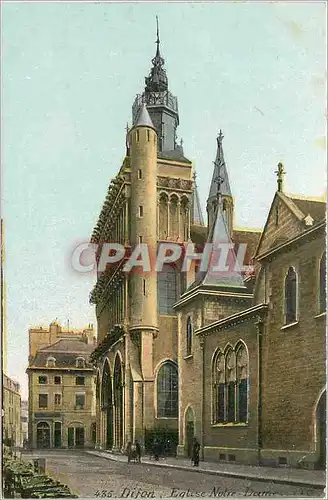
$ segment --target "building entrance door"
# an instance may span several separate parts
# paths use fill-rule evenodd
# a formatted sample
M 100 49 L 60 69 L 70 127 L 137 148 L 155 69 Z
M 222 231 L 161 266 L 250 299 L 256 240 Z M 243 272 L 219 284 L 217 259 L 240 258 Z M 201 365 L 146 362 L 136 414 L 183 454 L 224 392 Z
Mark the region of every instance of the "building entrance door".
M 50 427 L 48 423 L 46 422 L 41 422 L 37 424 L 37 448 L 50 448 Z
M 56 448 L 60 448 L 62 444 L 62 437 L 61 422 L 55 422 L 54 431 L 54 447 Z
M 83 448 L 84 446 L 85 437 L 84 436 L 84 428 L 82 427 L 76 427 L 75 430 L 75 446 L 78 448 Z
M 317 466 L 321 469 L 326 469 L 326 392 L 325 390 L 323 394 L 322 394 L 317 407 L 316 417 L 317 423 L 318 433 L 319 457 Z
M 68 446 L 69 448 L 73 448 L 74 446 L 74 429 L 73 427 L 69 427 L 68 430 Z
M 194 414 L 193 409 L 189 407 L 186 413 L 185 421 L 185 425 L 186 447 L 187 455 L 190 459 L 192 456 L 193 439 L 195 435 L 194 422 Z

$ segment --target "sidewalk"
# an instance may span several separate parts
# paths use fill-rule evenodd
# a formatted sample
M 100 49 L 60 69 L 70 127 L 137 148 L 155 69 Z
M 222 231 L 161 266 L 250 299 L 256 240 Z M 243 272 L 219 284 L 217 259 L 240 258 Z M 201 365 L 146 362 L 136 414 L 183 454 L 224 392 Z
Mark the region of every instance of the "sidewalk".
M 294 485 L 305 487 L 319 488 L 321 489 L 326 486 L 326 476 L 325 471 L 319 470 L 310 470 L 298 469 L 266 467 L 232 464 L 227 464 L 201 461 L 199 467 L 192 467 L 190 460 L 184 459 L 178 459 L 169 457 L 165 458 L 161 458 L 159 462 L 150 459 L 146 455 L 142 459 L 142 463 L 149 466 L 173 468 L 180 470 L 189 470 L 193 472 L 204 473 L 215 475 L 269 482 Z M 116 454 L 106 451 L 91 450 L 85 452 L 87 453 L 118 462 L 123 462 L 127 463 L 127 459 L 126 455 Z

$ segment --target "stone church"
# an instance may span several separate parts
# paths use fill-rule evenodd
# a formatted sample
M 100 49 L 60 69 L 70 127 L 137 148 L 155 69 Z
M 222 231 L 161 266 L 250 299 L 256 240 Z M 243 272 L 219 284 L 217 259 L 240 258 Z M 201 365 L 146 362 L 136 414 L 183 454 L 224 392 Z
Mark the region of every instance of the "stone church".
M 280 163 L 277 172 L 278 185 L 263 232 L 234 228 L 234 198 L 224 157 L 222 131 L 217 138 L 217 152 L 207 202 L 207 220 L 204 224 L 197 191 L 195 170 L 176 140 L 179 118 L 177 98 L 171 93 L 157 36 L 157 49 L 143 93 L 136 96 L 132 109 L 132 126 L 127 128 L 125 159 L 111 183 L 90 242 L 98 245 L 97 258 L 98 263 L 104 243 L 119 243 L 132 250 L 137 244 L 146 243 L 155 253 L 161 242 L 173 242 L 183 246 L 193 243 L 200 255 L 206 242 L 216 247 L 223 242 L 230 245 L 229 256 L 235 262 L 239 247 L 247 248 L 242 260 L 232 273 L 215 273 L 201 268 L 200 261 L 193 261 L 188 271 L 183 271 L 180 263 L 164 265 L 162 272 L 124 271 L 124 259 L 98 273 L 97 281 L 90 295 L 90 303 L 95 304 L 98 328 L 98 345 L 90 357 L 97 368 L 96 389 L 96 446 L 101 449 L 123 451 L 128 441 L 139 440 L 145 450 L 149 450 L 155 437 L 162 443 L 163 452 L 187 457 L 194 435 L 200 441 L 202 458 L 226 462 L 264 463 L 310 467 L 323 466 L 325 454 L 325 327 L 326 310 L 325 201 L 287 196 L 283 189 L 284 168 Z

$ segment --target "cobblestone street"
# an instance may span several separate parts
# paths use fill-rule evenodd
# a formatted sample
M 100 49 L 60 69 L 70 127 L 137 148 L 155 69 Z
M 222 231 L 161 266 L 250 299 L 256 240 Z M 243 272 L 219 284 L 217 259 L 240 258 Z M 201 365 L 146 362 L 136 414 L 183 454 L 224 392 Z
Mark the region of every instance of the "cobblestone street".
M 48 474 L 66 484 L 78 495 L 84 498 L 89 497 L 136 498 L 190 498 L 195 497 L 211 498 L 229 496 L 241 497 L 250 496 L 323 497 L 323 491 L 316 488 L 293 486 L 294 485 L 266 483 L 262 481 L 239 479 L 216 476 L 205 473 L 201 473 L 156 467 L 146 464 L 130 464 L 114 461 L 80 452 L 70 451 L 51 451 L 24 453 L 24 459 L 39 457 L 46 457 L 46 469 Z

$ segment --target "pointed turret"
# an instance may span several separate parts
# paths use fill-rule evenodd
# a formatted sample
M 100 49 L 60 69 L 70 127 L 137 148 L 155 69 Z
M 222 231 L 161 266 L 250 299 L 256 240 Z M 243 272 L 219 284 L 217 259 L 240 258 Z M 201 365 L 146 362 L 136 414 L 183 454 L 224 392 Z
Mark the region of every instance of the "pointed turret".
M 218 184 L 220 188 L 220 195 L 222 199 L 222 214 L 225 219 L 230 236 L 232 235 L 233 227 L 233 201 L 227 168 L 224 158 L 222 143 L 224 137 L 221 130 L 220 131 L 217 140 L 217 149 L 216 158 L 214 162 L 214 169 L 207 202 L 208 224 L 208 231 L 211 231 L 216 215 L 217 202 Z
M 139 114 L 136 120 L 134 127 L 138 127 L 143 126 L 155 129 L 153 123 L 149 114 L 145 103 L 144 102 L 142 106 L 140 109 Z
M 196 173 L 194 173 L 194 186 L 192 194 L 192 225 L 204 226 L 204 220 L 201 207 L 198 191 L 196 180 Z

